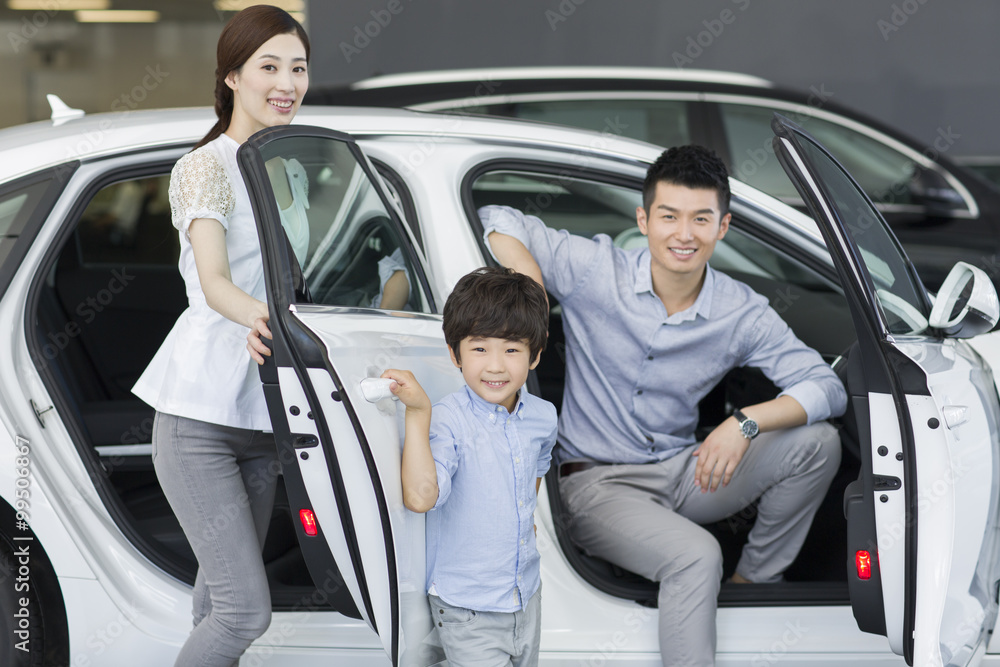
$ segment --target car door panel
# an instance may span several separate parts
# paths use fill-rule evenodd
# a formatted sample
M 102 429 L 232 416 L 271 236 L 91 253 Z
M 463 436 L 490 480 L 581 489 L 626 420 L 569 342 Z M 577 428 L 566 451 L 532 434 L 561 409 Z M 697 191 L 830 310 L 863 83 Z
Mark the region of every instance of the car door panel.
M 996 534 L 998 461 L 995 448 L 982 446 L 996 431 L 997 398 L 991 374 L 980 357 L 960 341 L 946 340 L 933 345 L 897 341 L 897 348 L 928 370 L 929 397 L 910 397 L 909 406 L 913 421 L 917 452 L 917 476 L 919 527 L 929 538 L 917 540 L 917 588 L 914 657 L 927 656 L 944 664 L 967 664 L 986 637 L 982 625 L 995 615 L 998 545 Z
M 440 317 L 413 311 L 433 308 L 416 247 L 368 160 L 349 136 L 326 129 L 296 126 L 262 130 L 239 149 L 238 158 L 254 209 L 263 254 L 273 337 L 273 356 L 260 371 L 286 475 L 299 482 L 287 484 L 293 509 L 313 510 L 316 525 L 297 525 L 297 534 L 313 578 L 324 577 L 330 562 L 339 570 L 358 612 L 378 635 L 393 664 L 432 664 L 442 659 L 434 643 L 425 591 L 424 518 L 404 508 L 400 479 L 400 458 L 403 411 L 390 396 L 370 403 L 362 392 L 362 380 L 379 377 L 387 367 L 411 369 L 434 401 L 460 386 L 461 376 L 451 363 L 443 339 Z M 287 178 L 285 169 L 276 169 L 278 160 L 296 160 L 309 184 L 308 247 L 304 256 L 290 246 L 271 179 Z M 404 312 L 386 312 L 369 307 L 381 301 L 380 281 L 402 270 L 410 290 Z
M 345 530 L 339 511 L 336 495 L 330 482 L 332 473 L 327 458 L 319 456 L 309 456 L 308 448 L 296 449 L 298 469 L 312 506 L 317 516 L 317 525 L 322 528 L 322 536 L 330 535 L 334 539 L 325 539 L 336 563 L 351 563 L 352 559 L 346 544 L 341 537 Z M 280 395 L 290 432 L 296 434 L 297 439 L 311 435 L 319 441 L 319 432 L 309 411 L 303 412 L 298 407 L 309 405 L 307 396 L 293 369 L 289 367 L 278 368 Z M 353 600 L 363 600 L 358 579 L 353 569 L 345 569 L 341 574 Z M 370 621 L 367 609 L 363 604 L 358 610 L 364 620 Z
M 874 550 L 877 556 L 883 600 L 886 635 L 894 652 L 902 655 L 903 603 L 905 596 L 905 543 L 904 539 L 906 515 L 904 481 L 906 477 L 902 461 L 895 454 L 903 451 L 898 422 L 890 419 L 874 419 L 870 421 L 872 473 L 888 479 L 900 479 L 900 487 L 892 494 L 885 493 L 886 501 L 874 503 L 877 544 Z M 884 393 L 869 392 L 868 397 L 869 413 L 877 415 L 896 414 L 893 396 Z M 877 450 L 885 446 L 890 455 L 880 456 Z
M 983 641 L 996 616 L 998 463 L 996 438 L 999 407 L 990 369 L 965 341 L 949 340 L 928 326 L 929 300 L 910 263 L 874 206 L 836 160 L 810 136 L 785 118 L 774 115 L 774 147 L 782 165 L 818 222 L 842 279 L 859 338 L 859 354 L 849 361 L 855 365 L 849 386 L 859 416 L 858 431 L 868 430 L 860 479 L 849 487 L 845 499 L 849 525 L 849 560 L 857 559 L 857 569 L 848 575 L 853 607 L 862 630 L 885 633 L 894 652 L 903 655 L 909 665 L 965 665 L 982 651 Z M 871 615 L 881 593 L 884 629 Z M 874 548 L 871 568 L 861 567 L 863 550 Z M 858 524 L 868 524 L 870 535 L 858 530 Z

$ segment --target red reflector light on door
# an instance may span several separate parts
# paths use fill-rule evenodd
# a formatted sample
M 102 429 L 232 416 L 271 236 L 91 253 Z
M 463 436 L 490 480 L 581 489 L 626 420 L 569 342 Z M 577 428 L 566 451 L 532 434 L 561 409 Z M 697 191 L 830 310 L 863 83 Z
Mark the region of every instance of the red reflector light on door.
M 312 510 L 308 509 L 300 509 L 300 519 L 305 533 L 309 536 L 316 536 L 318 533 L 317 523 L 316 518 Z
M 861 550 L 856 552 L 856 557 L 855 559 L 858 579 L 867 580 L 871 578 L 871 562 L 870 553 L 867 551 Z

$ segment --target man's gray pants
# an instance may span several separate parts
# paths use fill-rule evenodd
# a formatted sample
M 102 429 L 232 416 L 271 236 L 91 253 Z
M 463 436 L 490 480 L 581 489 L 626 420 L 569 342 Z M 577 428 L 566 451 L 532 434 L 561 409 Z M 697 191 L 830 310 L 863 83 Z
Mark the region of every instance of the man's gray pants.
M 735 571 L 753 583 L 777 583 L 799 552 L 815 514 L 840 464 L 841 443 L 836 429 L 826 422 L 762 434 L 753 440 L 727 487 L 705 494 L 694 482 L 697 458 L 691 455 L 698 445 L 692 445 L 666 461 L 650 464 L 598 466 L 560 479 L 560 492 L 570 516 L 570 537 L 587 553 L 658 582 L 659 640 L 663 665 L 715 665 L 717 598 L 722 578 L 722 554 L 716 539 L 698 524 L 710 524 L 737 513 L 759 498 L 757 516 Z

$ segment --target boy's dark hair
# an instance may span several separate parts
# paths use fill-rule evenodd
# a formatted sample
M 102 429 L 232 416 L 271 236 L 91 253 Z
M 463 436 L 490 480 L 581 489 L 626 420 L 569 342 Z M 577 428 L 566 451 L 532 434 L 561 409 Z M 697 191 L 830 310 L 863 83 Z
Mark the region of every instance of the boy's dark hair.
M 717 192 L 720 209 L 720 218 L 725 216 L 729 211 L 730 193 L 727 168 L 720 158 L 710 149 L 697 145 L 687 145 L 666 149 L 649 168 L 643 186 L 643 206 L 648 217 L 655 195 L 656 188 L 659 181 L 694 189 L 711 189 Z
M 548 305 L 544 289 L 530 277 L 507 268 L 482 267 L 471 272 L 460 279 L 446 301 L 443 312 L 443 327 L 446 341 L 461 362 L 459 343 L 467 337 L 499 338 L 507 340 L 527 340 L 532 361 L 545 347 L 548 323 Z

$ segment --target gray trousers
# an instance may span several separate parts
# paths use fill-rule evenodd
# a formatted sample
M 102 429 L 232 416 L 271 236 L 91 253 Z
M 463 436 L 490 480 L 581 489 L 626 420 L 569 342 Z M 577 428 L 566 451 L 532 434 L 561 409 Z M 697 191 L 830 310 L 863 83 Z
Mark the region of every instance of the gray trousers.
M 693 482 L 697 458 L 690 455 L 696 444 L 665 461 L 653 464 L 600 466 L 561 478 L 560 493 L 570 516 L 570 537 L 583 550 L 658 583 L 659 640 L 663 664 L 690 667 L 715 664 L 717 598 L 722 578 L 722 554 L 716 538 L 698 524 L 714 523 L 738 512 L 759 498 L 757 516 L 735 571 L 755 584 L 777 582 L 799 552 L 815 514 L 839 466 L 841 445 L 836 429 L 825 422 L 761 435 L 752 442 L 728 486 L 706 494 Z
M 222 426 L 157 412 L 153 428 L 153 463 L 160 485 L 195 554 L 199 567 L 193 593 L 193 630 L 176 659 L 175 666 L 229 667 L 237 665 L 246 648 L 269 627 L 271 615 L 270 595 L 261 552 L 272 511 L 279 466 L 273 434 Z
M 520 610 L 513 612 L 483 612 L 450 605 L 434 594 L 428 596 L 432 619 L 435 624 L 450 667 L 535 667 L 538 663 L 539 654 L 541 619 L 540 615 L 541 593 L 540 587 Z

